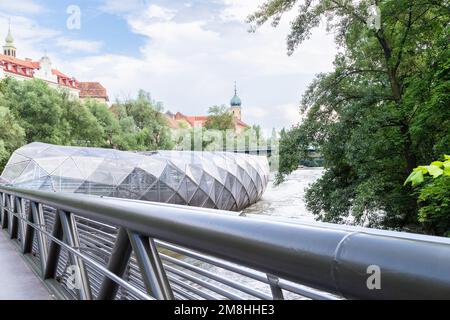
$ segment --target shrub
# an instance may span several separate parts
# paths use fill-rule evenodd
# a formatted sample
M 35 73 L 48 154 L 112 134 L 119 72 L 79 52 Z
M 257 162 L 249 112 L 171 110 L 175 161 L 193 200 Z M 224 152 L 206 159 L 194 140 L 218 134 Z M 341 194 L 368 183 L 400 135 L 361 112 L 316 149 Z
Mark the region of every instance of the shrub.
M 423 225 L 426 232 L 430 234 L 447 236 L 450 237 L 450 156 L 444 155 L 444 161 L 436 161 L 427 166 L 419 166 L 413 171 L 404 184 L 411 183 L 416 189 L 419 195 L 418 200 L 419 210 L 418 219 Z

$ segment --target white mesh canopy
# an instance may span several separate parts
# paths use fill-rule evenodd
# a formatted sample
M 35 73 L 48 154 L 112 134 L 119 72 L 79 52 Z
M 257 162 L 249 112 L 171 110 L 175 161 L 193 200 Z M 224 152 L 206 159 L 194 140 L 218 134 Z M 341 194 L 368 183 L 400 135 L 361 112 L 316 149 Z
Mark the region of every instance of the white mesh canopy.
M 269 177 L 269 165 L 266 157 L 219 152 L 162 151 L 141 153 L 127 152 L 109 149 L 58 146 L 40 143 L 32 143 L 15 151 L 11 157 L 0 178 L 0 183 L 8 184 L 17 187 L 58 192 L 71 192 L 186 205 L 226 210 L 239 211 L 254 203 L 260 199 L 267 186 Z

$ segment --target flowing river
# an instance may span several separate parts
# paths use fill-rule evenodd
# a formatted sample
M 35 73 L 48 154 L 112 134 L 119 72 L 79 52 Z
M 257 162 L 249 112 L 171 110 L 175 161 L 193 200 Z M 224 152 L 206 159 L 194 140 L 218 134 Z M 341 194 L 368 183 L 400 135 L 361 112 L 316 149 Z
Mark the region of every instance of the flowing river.
M 298 219 L 306 221 L 314 221 L 314 217 L 307 209 L 305 203 L 305 195 L 307 187 L 318 179 L 323 175 L 323 168 L 302 168 L 297 170 L 287 177 L 285 182 L 278 186 L 274 186 L 273 179 L 273 175 L 268 187 L 261 200 L 243 211 L 245 214 L 255 214 L 263 216 L 278 217 L 293 219 Z

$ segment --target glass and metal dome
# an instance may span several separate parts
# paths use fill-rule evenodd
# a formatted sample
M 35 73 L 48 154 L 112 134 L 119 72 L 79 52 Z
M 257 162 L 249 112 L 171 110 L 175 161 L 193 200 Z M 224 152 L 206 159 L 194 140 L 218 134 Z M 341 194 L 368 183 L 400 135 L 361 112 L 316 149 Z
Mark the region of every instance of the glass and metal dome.
M 59 192 L 79 193 L 176 204 L 235 211 L 239 211 L 258 201 L 266 189 L 269 179 L 269 165 L 266 157 L 220 152 L 161 151 L 144 153 L 127 152 L 110 149 L 59 146 L 40 143 L 32 143 L 15 151 L 11 157 L 0 178 L 0 183 L 21 188 Z

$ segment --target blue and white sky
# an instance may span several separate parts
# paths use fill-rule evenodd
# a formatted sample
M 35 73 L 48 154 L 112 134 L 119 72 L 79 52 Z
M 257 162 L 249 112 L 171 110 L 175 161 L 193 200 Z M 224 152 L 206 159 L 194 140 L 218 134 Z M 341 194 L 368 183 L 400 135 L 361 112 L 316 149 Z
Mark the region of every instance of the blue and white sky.
M 100 81 L 108 89 L 111 99 L 133 97 L 140 88 L 149 91 L 155 100 L 163 102 L 165 110 L 180 111 L 189 115 L 205 114 L 211 105 L 228 104 L 233 94 L 234 80 L 238 85 L 238 93 L 243 102 L 243 120 L 249 124 L 260 124 L 268 133 L 273 128 L 289 127 L 301 120 L 298 106 L 303 93 L 315 74 L 331 70 L 336 48 L 333 41 L 333 35 L 327 34 L 324 25 L 314 31 L 311 39 L 307 41 L 289 58 L 286 53 L 286 39 L 290 22 L 295 15 L 295 10 L 287 15 L 276 29 L 268 25 L 257 29 L 256 33 L 249 33 L 245 18 L 261 4 L 262 0 L 48 0 L 0 0 L 0 42 L 6 34 L 10 17 L 19 57 L 39 59 L 46 51 L 57 68 L 81 81 Z M 67 7 L 75 5 L 81 9 L 81 29 L 67 29 Z

